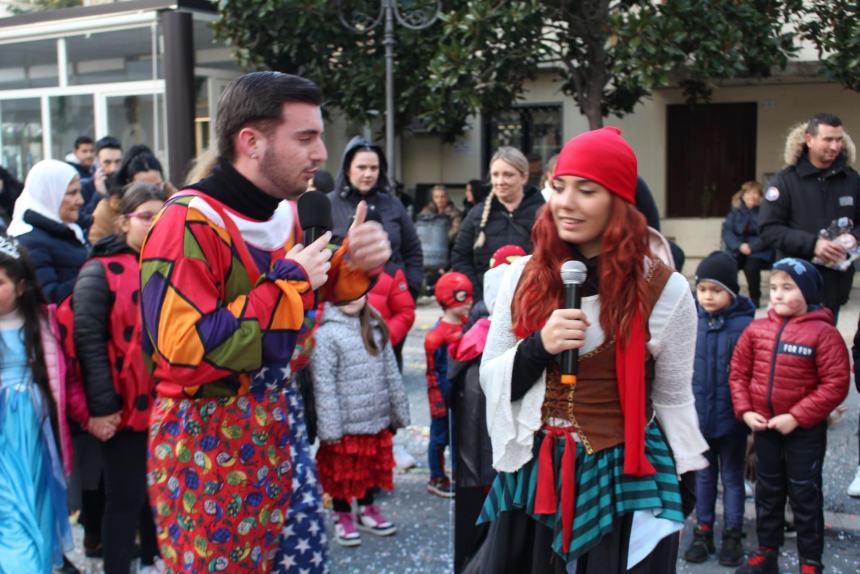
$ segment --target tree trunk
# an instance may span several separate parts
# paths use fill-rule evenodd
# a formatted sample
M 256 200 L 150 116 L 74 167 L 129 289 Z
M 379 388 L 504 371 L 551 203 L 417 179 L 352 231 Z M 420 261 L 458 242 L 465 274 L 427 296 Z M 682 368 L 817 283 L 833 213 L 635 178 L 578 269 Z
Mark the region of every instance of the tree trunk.
M 585 115 L 588 120 L 590 130 L 594 130 L 603 127 L 603 117 L 601 111 L 601 103 L 599 99 L 597 100 L 589 98 L 584 103 L 583 108 Z

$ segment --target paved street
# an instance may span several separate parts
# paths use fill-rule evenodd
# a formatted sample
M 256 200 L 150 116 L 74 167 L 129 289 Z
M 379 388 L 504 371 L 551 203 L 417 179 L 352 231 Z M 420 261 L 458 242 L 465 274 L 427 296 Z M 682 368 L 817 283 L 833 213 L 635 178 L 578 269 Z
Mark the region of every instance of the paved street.
M 332 574 L 442 574 L 448 572 L 452 557 L 451 527 L 452 507 L 449 502 L 428 494 L 424 488 L 427 479 L 426 458 L 427 428 L 429 421 L 424 378 L 423 336 L 440 314 L 434 301 L 423 299 L 418 309 L 416 323 L 404 348 L 404 378 L 412 409 L 412 427 L 398 434 L 397 438 L 418 460 L 418 467 L 395 477 L 396 491 L 381 495 L 379 501 L 387 515 L 398 524 L 399 532 L 393 537 L 377 538 L 364 533 L 362 546 L 347 549 L 331 544 Z M 858 462 L 857 423 L 860 412 L 860 399 L 853 387 L 847 401 L 848 411 L 842 421 L 829 431 L 824 486 L 827 529 L 826 538 L 825 564 L 830 574 L 860 573 L 860 499 L 851 499 L 845 495 L 845 489 L 853 477 Z M 843 309 L 839 322 L 840 330 L 850 347 L 860 312 L 860 291 L 855 290 L 851 303 Z M 696 574 L 728 573 L 732 570 L 718 565 L 715 559 L 700 565 L 689 565 L 680 560 L 678 572 Z M 798 572 L 794 541 L 788 539 L 781 561 L 781 572 Z M 752 501 L 747 500 L 745 548 L 752 549 L 755 545 L 754 512 Z M 681 552 L 687 545 L 691 528 L 686 528 Z M 91 573 L 101 572 L 93 563 Z M 79 555 L 75 560 L 83 564 L 83 559 Z

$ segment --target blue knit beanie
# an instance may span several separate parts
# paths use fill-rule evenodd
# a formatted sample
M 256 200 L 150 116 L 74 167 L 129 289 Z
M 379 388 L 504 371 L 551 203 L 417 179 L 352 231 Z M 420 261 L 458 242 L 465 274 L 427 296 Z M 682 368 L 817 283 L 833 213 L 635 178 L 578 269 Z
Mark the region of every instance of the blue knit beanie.
M 772 265 L 772 271 L 782 271 L 788 274 L 793 280 L 801 291 L 808 306 L 820 304 L 823 287 L 823 281 L 819 272 L 813 264 L 805 260 L 790 257 L 781 259 Z

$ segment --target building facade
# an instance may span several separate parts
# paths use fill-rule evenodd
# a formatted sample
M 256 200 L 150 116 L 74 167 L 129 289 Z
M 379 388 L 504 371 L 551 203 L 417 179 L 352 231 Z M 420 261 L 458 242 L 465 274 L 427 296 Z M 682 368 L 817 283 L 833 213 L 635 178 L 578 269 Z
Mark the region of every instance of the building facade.
M 77 136 L 86 135 L 96 139 L 109 134 L 120 139 L 126 149 L 135 144 L 148 144 L 164 162 L 174 179 L 192 157 L 210 143 L 213 128 L 212 113 L 219 95 L 230 79 L 241 73 L 228 48 L 216 41 L 210 25 L 218 16 L 212 3 L 198 0 L 135 0 L 0 18 L 0 163 L 21 179 L 33 164 L 42 159 L 64 159 Z M 171 152 L 182 151 L 178 160 Z

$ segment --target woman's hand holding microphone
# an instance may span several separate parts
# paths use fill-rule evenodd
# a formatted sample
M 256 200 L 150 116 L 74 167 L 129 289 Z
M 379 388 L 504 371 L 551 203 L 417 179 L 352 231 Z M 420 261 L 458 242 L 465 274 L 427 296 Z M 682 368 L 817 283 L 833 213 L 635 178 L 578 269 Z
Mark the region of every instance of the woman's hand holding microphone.
M 580 309 L 555 309 L 540 332 L 541 341 L 546 351 L 553 355 L 557 355 L 567 350 L 579 349 L 584 345 L 585 331 L 590 325 L 584 311 Z

